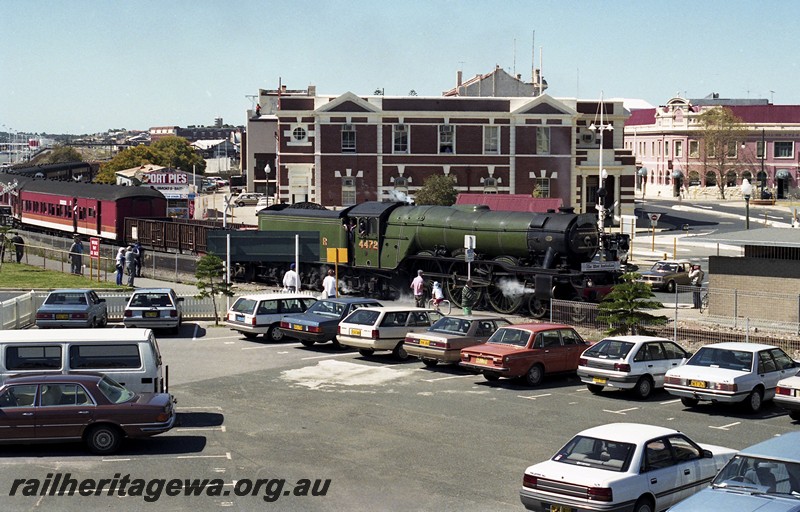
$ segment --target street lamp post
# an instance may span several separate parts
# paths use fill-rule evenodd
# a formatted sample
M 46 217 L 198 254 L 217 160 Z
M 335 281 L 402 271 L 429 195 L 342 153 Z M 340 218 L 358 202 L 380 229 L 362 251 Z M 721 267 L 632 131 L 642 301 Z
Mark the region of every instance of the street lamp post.
M 750 230 L 749 215 L 749 202 L 753 191 L 753 187 L 747 179 L 742 179 L 741 189 L 742 193 L 745 200 L 746 208 L 746 229 Z
M 606 191 L 604 187 L 608 173 L 603 167 L 604 141 L 604 134 L 605 130 L 612 131 L 614 127 L 609 123 L 604 125 L 603 116 L 604 109 L 603 106 L 603 94 L 601 93 L 599 108 L 599 124 L 592 123 L 588 128 L 594 132 L 599 131 L 600 137 L 599 163 L 598 165 L 599 181 L 597 193 L 597 203 L 596 207 L 598 215 L 598 226 L 600 247 L 603 248 L 604 236 L 605 202 Z M 601 248 L 601 261 L 604 259 L 604 253 Z
M 642 167 L 636 172 L 640 180 L 640 186 L 642 193 L 642 200 L 644 199 L 646 187 L 648 171 L 646 167 Z
M 766 186 L 766 179 L 767 179 L 765 171 L 765 158 L 766 152 L 765 131 L 762 127 L 762 138 L 761 142 L 762 144 L 761 165 L 761 169 L 760 184 L 761 192 L 760 197 L 764 199 L 764 190 Z

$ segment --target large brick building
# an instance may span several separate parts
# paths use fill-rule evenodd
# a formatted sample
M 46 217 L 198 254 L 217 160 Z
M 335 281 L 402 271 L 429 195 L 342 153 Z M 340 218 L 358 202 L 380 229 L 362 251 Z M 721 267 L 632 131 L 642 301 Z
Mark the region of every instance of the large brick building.
M 305 90 L 260 90 L 258 110 L 248 112 L 246 163 L 249 189 L 268 193 L 279 202 L 313 201 L 326 206 L 344 206 L 370 200 L 382 200 L 413 195 L 433 173 L 451 176 L 460 192 L 534 195 L 561 199 L 564 205 L 583 212 L 595 212 L 600 179 L 601 139 L 603 143 L 602 163 L 607 172 L 605 204 L 617 215 L 633 213 L 635 165 L 631 153 L 623 149 L 623 126 L 629 114 L 620 100 L 594 100 L 560 99 L 547 95 L 514 97 L 415 97 L 359 96 L 349 92 L 338 95 L 317 95 L 314 85 Z M 592 125 L 614 128 L 601 132 L 590 129 Z

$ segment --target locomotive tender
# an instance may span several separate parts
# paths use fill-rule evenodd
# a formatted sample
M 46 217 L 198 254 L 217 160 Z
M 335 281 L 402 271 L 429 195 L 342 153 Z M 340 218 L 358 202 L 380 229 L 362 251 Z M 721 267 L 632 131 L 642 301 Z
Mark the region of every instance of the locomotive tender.
M 237 277 L 247 280 L 265 280 L 277 283 L 295 256 L 295 235 L 299 237 L 301 278 L 305 286 L 316 287 L 330 265 L 340 265 L 339 277 L 344 289 L 362 294 L 394 297 L 408 291 L 410 280 L 417 270 L 423 270 L 427 282 L 441 281 L 449 299 L 456 305 L 461 305 L 460 292 L 466 281 L 468 272 L 464 246 L 464 234 L 476 236 L 475 257 L 471 265 L 471 276 L 476 293 L 486 306 L 502 313 L 510 314 L 519 310 L 536 317 L 544 317 L 549 298 L 576 300 L 598 300 L 610 290 L 620 272 L 613 270 L 581 271 L 581 265 L 592 261 L 599 251 L 600 239 L 594 214 L 574 214 L 571 208 L 545 213 L 494 211 L 483 205 L 431 206 L 412 206 L 399 202 L 367 202 L 336 211 L 302 205 L 270 207 L 259 212 L 259 232 L 209 231 L 208 251 L 225 255 L 227 234 L 231 236 L 232 269 Z

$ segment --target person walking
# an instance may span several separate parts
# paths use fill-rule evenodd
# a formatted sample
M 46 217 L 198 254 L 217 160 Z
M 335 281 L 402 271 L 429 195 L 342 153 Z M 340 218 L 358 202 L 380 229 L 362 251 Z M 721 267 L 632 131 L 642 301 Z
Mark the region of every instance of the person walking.
M 472 280 L 468 279 L 462 289 L 461 293 L 461 297 L 463 312 L 464 315 L 472 315 L 472 309 L 475 303 L 476 296 L 474 290 L 472 290 Z
M 127 282 L 127 286 L 134 287 L 135 269 L 135 254 L 133 246 L 129 245 L 126 249 L 125 256 L 125 270 L 128 277 Z
M 337 288 L 336 284 L 335 273 L 333 269 L 329 269 L 326 276 L 322 282 L 323 290 L 323 294 L 325 298 L 337 298 Z
M 84 251 L 83 245 L 79 235 L 75 234 L 73 243 L 69 249 L 69 256 L 71 264 L 71 274 L 82 274 L 82 255 Z
M 141 277 L 141 272 L 144 256 L 144 250 L 141 245 L 141 244 L 138 240 L 133 244 L 135 259 L 135 277 Z
M 126 257 L 126 250 L 124 247 L 120 247 L 117 254 L 115 259 L 116 273 L 116 284 L 120 286 L 122 285 L 124 271 L 125 267 Z
M 691 284 L 695 286 L 695 290 L 693 293 L 693 309 L 700 309 L 701 305 L 701 289 L 704 276 L 704 272 L 702 270 L 700 264 L 693 266 L 689 274 Z
M 22 238 L 17 231 L 11 239 L 12 243 L 14 244 L 16 256 L 16 262 L 21 264 L 21 260 L 24 254 L 24 242 Z
M 415 301 L 417 307 L 424 307 L 424 284 L 423 271 L 418 269 L 417 276 L 412 280 L 410 288 L 412 289 Z
M 295 269 L 296 265 L 292 263 L 289 270 L 284 274 L 283 285 L 286 290 L 291 291 L 299 292 L 300 288 L 298 275 Z

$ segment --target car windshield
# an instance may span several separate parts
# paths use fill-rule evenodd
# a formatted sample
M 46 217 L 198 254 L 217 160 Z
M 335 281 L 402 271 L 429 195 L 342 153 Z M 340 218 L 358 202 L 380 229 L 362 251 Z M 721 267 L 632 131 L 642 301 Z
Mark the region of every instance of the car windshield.
M 374 325 L 380 315 L 379 311 L 365 309 L 361 309 L 352 313 L 346 318 L 344 319 L 343 323 L 362 325 Z
M 552 461 L 581 466 L 585 466 L 610 471 L 621 472 L 627 470 L 631 457 L 635 450 L 635 444 L 607 440 L 577 435 L 569 442 L 553 457 Z
M 231 311 L 237 313 L 248 314 L 252 314 L 255 309 L 256 305 L 258 301 L 253 299 L 239 298 L 231 307 Z
M 678 268 L 677 264 L 673 264 L 661 262 L 656 262 L 651 268 L 652 271 L 663 272 L 677 272 Z
M 98 383 L 98 388 L 111 403 L 123 403 L 132 400 L 136 394 L 129 390 L 107 376 L 104 376 Z
M 751 456 L 735 455 L 723 468 L 712 482 L 712 486 L 719 489 L 746 489 L 750 492 L 791 495 L 800 499 L 800 463 L 762 458 Z
M 468 320 L 448 317 L 442 317 L 429 328 L 428 331 L 450 334 L 460 334 L 465 335 L 469 331 L 470 323 Z
M 607 359 L 625 359 L 634 345 L 634 343 L 612 339 L 604 339 L 594 345 L 585 351 L 583 355 L 586 357 L 593 357 Z
M 727 369 L 747 372 L 751 371 L 753 358 L 753 352 L 707 347 L 701 347 L 696 354 L 689 359 L 687 365 Z
M 130 303 L 130 307 L 172 307 L 172 301 L 167 293 L 135 293 L 131 299 Z
M 306 310 L 306 313 L 311 313 L 323 316 L 326 316 L 334 318 L 339 318 L 345 313 L 346 305 L 341 303 L 325 300 L 321 300 L 316 302 Z
M 87 303 L 84 293 L 51 293 L 45 301 L 45 304 L 52 305 L 86 305 Z
M 525 330 L 510 328 L 501 328 L 495 332 L 487 342 L 489 343 L 506 344 L 514 345 L 523 347 L 527 346 L 531 333 Z

